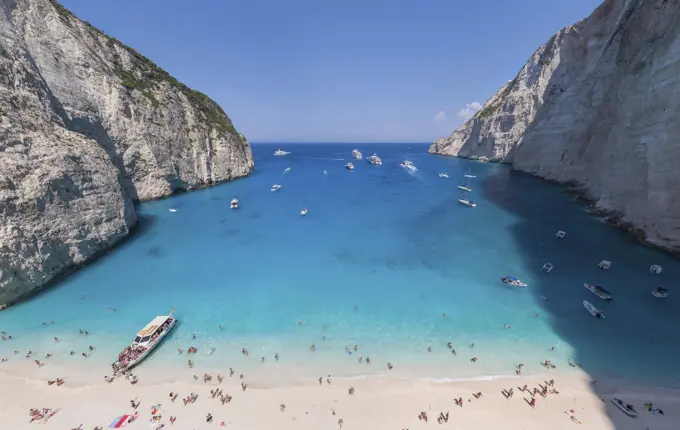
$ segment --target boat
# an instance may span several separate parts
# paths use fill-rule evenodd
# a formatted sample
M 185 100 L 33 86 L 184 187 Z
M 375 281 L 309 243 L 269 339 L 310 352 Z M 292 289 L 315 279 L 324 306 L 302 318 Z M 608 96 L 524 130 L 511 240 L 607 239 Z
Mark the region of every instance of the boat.
M 307 213 L 308 212 L 306 208 L 303 208 L 300 213 L 303 216 L 305 216 Z
M 457 186 L 457 188 L 464 191 L 471 192 L 472 190 L 472 189 L 464 185 L 461 185 Z
M 291 152 L 284 151 L 280 149 L 277 149 L 274 153 L 275 156 L 283 156 L 291 154 L 289 153 Z
M 230 205 L 231 209 L 237 209 L 239 206 L 239 200 L 237 198 L 233 198 L 235 199 L 232 199 Z
M 600 298 L 607 301 L 612 300 L 612 297 L 610 292 L 600 286 L 586 283 L 584 283 L 584 287 L 591 291 L 592 293 L 596 295 Z
M 566 234 L 566 232 L 561 230 L 560 230 L 556 233 L 556 237 L 560 239 L 564 238 Z
M 614 405 L 622 411 L 622 412 L 631 417 L 637 417 L 638 414 L 633 405 L 629 404 L 628 404 L 617 398 L 612 398 L 611 401 Z
M 461 204 L 471 207 L 476 207 L 476 203 L 470 200 L 462 198 L 459 198 L 458 201 Z
M 476 175 L 472 175 L 471 171 L 472 165 L 472 163 L 469 164 L 468 173 L 463 176 L 466 178 L 476 178 Z
M 449 175 L 447 173 L 443 172 L 441 173 L 440 173 L 437 175 L 441 178 L 449 178 Z
M 273 184 L 271 188 L 271 192 L 275 192 L 279 190 L 281 187 L 281 185 L 277 184 Z
M 400 167 L 404 168 L 404 169 L 412 171 L 416 171 L 417 169 L 415 165 L 411 162 L 407 160 L 404 160 L 401 164 L 400 162 Z
M 662 271 L 663 270 L 661 266 L 657 265 L 653 265 L 651 266 L 650 267 L 650 273 L 659 275 Z
M 501 278 L 501 281 L 509 285 L 521 287 L 527 287 L 527 284 L 526 284 L 522 282 L 518 279 L 514 277 L 510 276 L 506 276 L 506 277 Z
M 133 342 L 122 351 L 118 356 L 117 361 L 112 364 L 114 375 L 118 374 L 133 367 L 138 364 L 156 347 L 160 344 L 163 339 L 177 324 L 177 320 L 174 316 L 175 306 L 167 316 L 157 316 L 142 329 L 137 334 Z
M 652 293 L 655 297 L 660 298 L 664 298 L 668 296 L 668 288 L 658 287 L 652 291 Z
M 351 154 L 354 159 L 361 160 L 363 157 L 362 153 L 357 149 L 354 149 Z
M 382 165 L 382 161 L 375 152 L 374 154 L 368 157 L 367 156 L 367 160 L 370 164 L 377 165 Z
M 171 209 L 170 207 L 169 212 L 174 212 L 172 213 L 177 212 L 177 209 L 173 208 L 172 208 Z
M 602 270 L 606 270 L 610 268 L 611 266 L 611 262 L 607 260 L 603 260 L 596 266 Z
M 353 164 L 354 163 L 349 162 L 344 166 L 349 170 L 354 170 L 355 168 Z
M 552 271 L 554 266 L 550 263 L 545 263 L 542 267 L 542 271 L 546 273 L 548 273 Z
M 606 318 L 604 314 L 590 303 L 584 299 L 583 304 L 587 311 L 592 315 L 600 319 L 602 319 Z

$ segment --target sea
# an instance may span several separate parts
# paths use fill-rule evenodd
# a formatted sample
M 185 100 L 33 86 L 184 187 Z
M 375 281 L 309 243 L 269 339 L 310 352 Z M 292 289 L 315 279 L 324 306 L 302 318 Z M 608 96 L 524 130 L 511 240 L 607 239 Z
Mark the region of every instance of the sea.
M 19 361 L 29 349 L 50 365 L 95 369 L 101 376 L 110 373 L 110 363 L 148 321 L 175 308 L 179 324 L 152 355 L 138 367 L 138 372 L 197 372 L 204 369 L 284 375 L 290 383 L 324 375 L 351 378 L 387 374 L 443 380 L 512 377 L 518 364 L 524 364 L 524 373 L 545 372 L 541 363 L 548 359 L 561 370 L 570 371 L 568 360 L 578 364 L 594 378 L 613 378 L 673 388 L 680 387 L 680 333 L 679 262 L 668 255 L 640 244 L 625 232 L 607 225 L 560 186 L 511 170 L 510 166 L 429 155 L 427 143 L 393 144 L 252 144 L 256 168 L 247 178 L 139 205 L 140 225 L 133 235 L 102 257 L 35 296 L 0 313 L 0 329 L 13 336 L 13 340 L 0 341 L 0 356 Z M 601 284 L 614 298 L 606 302 L 584 288 L 584 283 Z M 459 204 L 459 184 L 469 185 L 475 208 Z M 607 319 L 593 318 L 584 308 L 584 299 L 601 309 Z M 505 285 L 500 278 L 510 275 L 523 280 L 527 288 Z M 659 285 L 671 289 L 667 299 L 655 298 L 650 292 Z M 370 165 L 365 158 L 375 152 L 382 158 L 383 166 Z M 406 158 L 418 168 L 413 172 L 399 166 Z M 600 260 L 612 261 L 609 271 L 596 268 Z M 649 273 L 652 263 L 664 267 L 660 275 Z M 365 159 L 353 160 L 350 154 L 357 147 Z M 540 270 L 547 261 L 555 266 L 549 274 Z M 239 209 L 230 209 L 231 198 L 239 199 Z M 187 347 L 195 346 L 199 352 L 187 356 Z M 290 155 L 273 156 L 279 147 Z M 567 232 L 563 239 L 555 238 L 558 230 Z M 351 161 L 356 167 L 352 172 L 344 166 Z M 282 185 L 278 192 L 270 191 L 273 184 Z

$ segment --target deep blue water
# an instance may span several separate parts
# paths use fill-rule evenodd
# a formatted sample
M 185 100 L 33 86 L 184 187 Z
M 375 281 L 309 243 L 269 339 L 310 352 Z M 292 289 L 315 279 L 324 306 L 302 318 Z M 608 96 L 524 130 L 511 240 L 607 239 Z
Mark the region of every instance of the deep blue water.
M 151 359 L 169 365 L 185 363 L 186 355 L 177 356 L 176 347 L 199 346 L 196 363 L 207 366 L 256 365 L 258 356 L 280 352 L 282 366 L 324 368 L 348 375 L 382 371 L 388 360 L 423 376 L 460 377 L 482 374 L 512 374 L 514 363 L 525 362 L 527 371 L 543 370 L 537 363 L 547 358 L 565 368 L 567 356 L 581 362 L 592 375 L 629 378 L 669 386 L 680 386 L 679 300 L 673 289 L 680 265 L 668 256 L 634 243 L 629 236 L 600 222 L 558 187 L 527 176 L 511 174 L 509 167 L 427 155 L 425 144 L 357 145 L 366 157 L 376 151 L 385 163 L 380 168 L 358 160 L 352 173 L 343 168 L 356 144 L 280 145 L 292 155 L 273 157 L 276 145 L 253 145 L 257 170 L 248 178 L 140 206 L 141 224 L 135 235 L 112 252 L 42 294 L 0 313 L 0 328 L 14 335 L 15 341 L 0 342 L 0 357 L 14 349 L 52 352 L 57 360 L 69 360 L 68 351 L 97 347 L 89 362 L 107 365 L 147 321 L 176 305 L 181 324 Z M 456 184 L 470 167 L 478 177 L 471 182 L 476 209 L 458 205 Z M 614 294 L 614 301 L 606 304 L 583 288 L 583 282 L 600 283 Z M 581 306 L 584 298 L 604 310 L 607 320 L 594 320 Z M 498 278 L 513 274 L 529 284 L 527 289 L 506 287 Z M 670 298 L 655 300 L 650 291 L 660 284 L 671 288 Z M 411 175 L 398 166 L 407 157 L 420 169 Z M 602 258 L 613 261 L 612 269 L 603 273 L 595 267 Z M 539 270 L 546 260 L 556 265 L 552 273 L 543 275 Z M 665 267 L 658 277 L 647 272 L 651 263 Z M 374 365 L 358 365 L 357 355 L 372 357 Z M 459 354 L 454 358 L 444 345 L 451 339 Z M 239 210 L 228 209 L 232 196 L 240 198 Z M 343 347 L 357 344 L 360 351 L 350 356 Z M 559 242 L 554 235 L 561 228 L 568 236 Z M 284 186 L 277 194 L 269 191 L 274 182 Z M 243 346 L 250 349 L 249 359 L 239 354 Z M 92 333 L 87 337 L 77 334 L 80 327 Z M 440 171 L 449 172 L 449 180 L 437 177 Z M 481 359 L 477 365 L 468 361 L 473 354 Z M 303 206 L 310 210 L 306 218 L 299 215 Z M 56 345 L 50 340 L 56 335 L 64 339 Z M 217 349 L 214 355 L 205 355 L 211 345 Z M 56 323 L 43 328 L 42 320 Z

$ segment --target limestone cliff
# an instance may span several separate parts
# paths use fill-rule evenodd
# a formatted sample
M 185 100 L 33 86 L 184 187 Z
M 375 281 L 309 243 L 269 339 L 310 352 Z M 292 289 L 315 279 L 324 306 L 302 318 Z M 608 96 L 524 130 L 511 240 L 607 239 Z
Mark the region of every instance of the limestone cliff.
M 21 299 L 70 269 L 83 263 L 127 235 L 137 222 L 133 201 L 162 197 L 190 187 L 211 184 L 247 175 L 254 168 L 250 146 L 218 105 L 206 96 L 181 84 L 142 55 L 77 18 L 57 3 L 49 0 L 0 0 L 0 308 Z
M 447 138 L 433 142 L 430 153 L 477 158 L 486 157 L 493 161 L 510 162 L 516 169 L 561 182 L 576 182 L 600 209 L 617 212 L 628 225 L 643 231 L 648 242 L 672 250 L 680 250 L 680 148 L 677 142 L 680 128 L 680 0 L 607 0 L 586 19 L 557 33 L 548 43 L 537 50 L 513 81 L 507 84 L 472 118 Z

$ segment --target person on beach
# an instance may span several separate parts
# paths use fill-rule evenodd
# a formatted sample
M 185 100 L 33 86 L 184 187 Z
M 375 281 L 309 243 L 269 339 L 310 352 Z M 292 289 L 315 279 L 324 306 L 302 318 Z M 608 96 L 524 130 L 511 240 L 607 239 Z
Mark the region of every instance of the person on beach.
M 260 361 L 263 362 L 265 361 L 265 357 L 263 356 L 262 356 Z
M 470 360 L 471 362 L 476 363 L 478 361 L 477 357 L 472 357 Z
M 86 359 L 87 357 L 88 359 L 88 355 L 85 353 L 80 354 Z
M 177 351 L 178 351 L 178 355 L 181 355 L 183 351 L 181 348 L 178 348 Z
M 355 393 L 355 389 L 352 387 L 350 387 L 348 391 L 349 396 L 350 395 L 354 395 Z
M 394 366 L 390 363 L 387 363 L 387 366 L 389 370 L 392 370 Z
M 222 375 L 218 373 L 217 375 L 218 383 L 221 384 L 223 380 L 223 376 Z
M 60 340 L 56 337 L 54 337 L 53 340 L 55 343 L 59 341 Z
M 431 346 L 428 346 L 427 349 L 428 352 L 432 352 L 432 350 Z
M 233 369 L 231 368 L 229 368 L 230 375 L 228 376 L 232 377 L 233 377 L 233 376 L 235 373 Z
M 315 351 L 315 345 L 313 345 L 315 344 L 311 345 L 310 349 L 311 351 Z
M 330 380 L 331 376 L 329 374 L 326 380 L 328 385 L 331 385 L 331 378 Z
M 529 401 L 529 405 L 533 408 L 535 407 L 535 398 L 532 398 L 530 402 Z
M 278 352 L 275 352 L 274 357 L 276 362 L 277 361 L 279 360 L 279 356 Z
M 285 404 L 281 404 L 280 406 L 280 410 L 281 412 L 285 412 L 286 405 Z
M 473 342 L 472 342 L 470 347 L 473 348 L 474 348 L 475 344 L 474 340 Z
M 360 356 L 358 360 L 359 363 L 362 363 L 363 361 L 363 356 Z
M 46 357 L 46 359 L 51 357 L 53 355 L 51 353 L 47 353 L 45 359 Z
M 319 385 L 322 385 L 323 379 L 322 377 L 319 377 L 318 380 Z
M 188 367 L 191 368 L 193 367 L 193 362 L 190 360 L 188 360 Z
M 89 351 L 93 351 L 95 349 L 91 346 L 88 347 Z
M 367 357 L 366 359 L 366 363 L 369 364 L 370 364 L 370 357 Z
M 457 355 L 456 352 L 456 350 L 452 348 L 451 351 L 454 356 Z
M 450 349 L 454 348 L 452 347 L 452 343 L 450 340 L 447 344 L 447 347 Z

